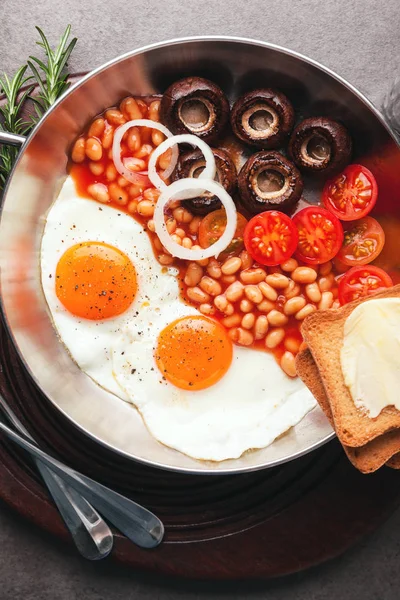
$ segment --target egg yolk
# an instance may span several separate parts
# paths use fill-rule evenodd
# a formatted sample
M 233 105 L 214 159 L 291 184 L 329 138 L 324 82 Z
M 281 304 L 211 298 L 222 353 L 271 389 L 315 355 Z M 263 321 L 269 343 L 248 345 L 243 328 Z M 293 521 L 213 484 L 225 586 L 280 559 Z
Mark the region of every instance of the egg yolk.
M 75 245 L 68 249 L 59 260 L 56 270 L 56 295 L 65 308 L 75 316 L 93 320 L 98 320 L 114 317 L 124 312 L 131 304 L 137 291 L 136 271 L 128 256 L 115 247 L 99 242 L 83 242 Z
M 155 354 L 156 363 L 163 376 L 167 380 L 178 388 L 189 390 L 200 390 L 211 386 L 221 379 L 229 368 L 232 360 L 233 352 L 232 344 L 224 327 L 217 322 L 199 315 L 181 318 L 171 323 L 159 334 L 158 343 Z

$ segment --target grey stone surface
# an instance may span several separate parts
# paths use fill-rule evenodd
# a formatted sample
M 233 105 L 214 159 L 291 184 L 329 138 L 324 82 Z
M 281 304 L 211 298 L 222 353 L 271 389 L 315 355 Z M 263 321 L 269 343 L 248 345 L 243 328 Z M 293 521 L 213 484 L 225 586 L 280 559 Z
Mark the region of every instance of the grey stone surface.
M 54 42 L 70 22 L 79 41 L 70 66 L 74 71 L 90 69 L 119 54 L 148 43 L 185 35 L 218 34 L 252 37 L 283 45 L 316 59 L 336 71 L 365 93 L 374 103 L 379 104 L 399 66 L 400 42 L 400 0 L 269 0 L 204 0 L 198 3 L 182 0 L 61 0 L 0 0 L 0 70 L 11 74 L 33 51 L 36 35 L 34 25 L 40 25 Z M 378 531 L 362 544 L 335 561 L 305 573 L 274 582 L 233 585 L 176 581 L 131 572 L 108 563 L 89 564 L 78 558 L 75 553 L 24 521 L 0 503 L 0 600 L 23 598 L 27 600 L 111 600 L 187 598 L 191 599 L 240 598 L 288 600 L 359 600 L 395 600 L 399 599 L 400 510 Z

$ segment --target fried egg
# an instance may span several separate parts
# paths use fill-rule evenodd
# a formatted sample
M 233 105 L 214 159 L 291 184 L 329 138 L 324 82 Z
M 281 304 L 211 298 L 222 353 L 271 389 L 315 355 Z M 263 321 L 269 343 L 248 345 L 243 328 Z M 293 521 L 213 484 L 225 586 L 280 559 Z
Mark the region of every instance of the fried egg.
M 156 260 L 148 235 L 133 218 L 111 207 L 77 196 L 73 180 L 68 178 L 59 196 L 48 213 L 41 247 L 41 272 L 43 289 L 55 327 L 61 340 L 79 367 L 100 386 L 132 405 L 139 411 L 148 430 L 161 443 L 196 459 L 220 461 L 241 456 L 247 450 L 264 447 L 300 421 L 317 403 L 299 379 L 291 379 L 284 374 L 271 354 L 233 345 L 222 325 L 181 301 L 176 271 L 161 266 Z

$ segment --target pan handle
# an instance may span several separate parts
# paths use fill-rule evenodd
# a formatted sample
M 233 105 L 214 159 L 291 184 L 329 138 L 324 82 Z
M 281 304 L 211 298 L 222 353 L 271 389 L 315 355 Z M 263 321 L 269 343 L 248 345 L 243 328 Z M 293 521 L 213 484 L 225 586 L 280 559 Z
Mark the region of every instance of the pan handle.
M 4 131 L 0 130 L 0 144 L 9 145 L 18 147 L 22 146 L 26 139 L 26 137 L 24 136 L 14 134 Z

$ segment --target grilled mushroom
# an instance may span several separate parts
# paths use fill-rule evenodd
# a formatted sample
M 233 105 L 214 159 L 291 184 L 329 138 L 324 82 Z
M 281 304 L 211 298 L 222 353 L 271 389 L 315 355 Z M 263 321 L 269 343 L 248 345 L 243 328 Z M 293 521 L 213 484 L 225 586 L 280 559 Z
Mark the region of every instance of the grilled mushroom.
M 172 84 L 166 91 L 161 100 L 160 111 L 161 121 L 175 134 L 190 133 L 196 135 L 208 143 L 216 140 L 226 126 L 229 116 L 229 103 L 223 92 L 217 85 L 210 81 L 199 77 L 188 77 Z
M 296 126 L 291 136 L 288 149 L 289 155 L 300 170 L 307 172 L 322 172 L 325 174 L 330 174 L 336 171 L 343 169 L 350 161 L 352 149 L 352 141 L 345 127 L 339 123 L 329 118 L 323 117 L 313 117 L 304 120 Z
M 236 136 L 245 143 L 261 148 L 268 149 L 280 147 L 292 130 L 294 122 L 294 112 L 291 103 L 283 93 L 275 90 L 267 89 L 258 89 L 245 94 L 235 102 L 231 114 L 231 126 Z
M 250 157 L 240 171 L 238 179 L 239 192 L 243 206 L 253 215 L 264 211 L 273 209 L 288 213 L 300 198 L 303 190 L 303 181 L 297 168 L 280 153 L 272 151 L 260 151 Z
M 216 179 L 225 189 L 231 196 L 234 191 L 237 181 L 237 174 L 235 166 L 229 155 L 226 151 L 219 149 L 212 149 L 215 158 L 216 166 Z M 179 179 L 187 177 L 199 177 L 205 166 L 205 160 L 203 155 L 199 150 L 195 150 L 183 155 L 179 160 L 173 179 Z M 205 191 L 201 196 L 186 200 L 182 203 L 192 214 L 199 215 L 204 215 L 221 207 L 221 202 L 217 197 Z

